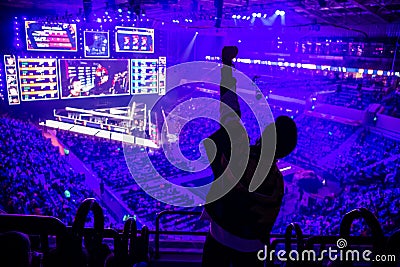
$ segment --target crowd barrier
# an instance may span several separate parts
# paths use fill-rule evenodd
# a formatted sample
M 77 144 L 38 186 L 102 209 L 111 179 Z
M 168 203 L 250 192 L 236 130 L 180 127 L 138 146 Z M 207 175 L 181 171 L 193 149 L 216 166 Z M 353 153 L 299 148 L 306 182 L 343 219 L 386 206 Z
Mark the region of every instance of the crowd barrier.
M 29 237 L 31 250 L 36 252 L 31 254 L 30 266 L 83 266 L 98 267 L 103 266 L 112 267 L 116 266 L 127 267 L 139 263 L 146 267 L 151 260 L 149 253 L 149 243 L 150 235 L 154 235 L 154 243 L 155 249 L 154 260 L 160 259 L 160 235 L 172 236 L 179 235 L 206 236 L 208 232 L 180 231 L 162 231 L 160 225 L 161 217 L 169 215 L 200 216 L 200 212 L 177 211 L 164 211 L 157 214 L 155 231 L 150 231 L 145 225 L 139 230 L 135 221 L 132 217 L 126 221 L 122 230 L 104 229 L 104 216 L 102 208 L 95 199 L 86 199 L 79 207 L 72 227 L 68 227 L 56 218 L 45 216 L 0 214 L 0 231 L 1 239 L 7 233 L 19 232 Z M 319 256 L 326 248 L 339 246 L 339 241 L 344 242 L 340 246 L 344 253 L 356 249 L 370 249 L 373 256 L 378 255 L 395 256 L 389 262 L 385 262 L 384 266 L 398 266 L 400 262 L 400 230 L 389 237 L 385 236 L 377 219 L 371 212 L 364 208 L 359 208 L 349 212 L 342 218 L 339 236 L 310 236 L 304 235 L 300 225 L 294 222 L 288 225 L 284 234 L 270 236 L 270 243 L 266 244 L 269 251 L 282 249 L 288 255 L 295 250 L 300 255 L 314 251 Z M 333 266 L 359 266 L 354 260 L 342 259 L 337 262 L 321 261 L 310 256 L 306 258 L 296 259 L 287 258 L 285 266 L 308 266 L 312 267 Z M 351 234 L 351 226 L 356 219 L 363 219 L 370 229 L 372 236 L 355 236 Z M 267 266 L 282 266 L 275 252 L 272 257 L 266 257 Z M 2 258 L 6 262 L 11 261 L 6 257 L 16 257 L 11 253 L 7 254 L 7 247 L 3 244 Z M 94 215 L 93 227 L 84 227 L 90 212 Z M 365 266 L 382 266 L 381 262 L 372 261 Z M 18 266 L 14 264 L 4 266 Z M 10 244 L 10 249 L 14 247 Z

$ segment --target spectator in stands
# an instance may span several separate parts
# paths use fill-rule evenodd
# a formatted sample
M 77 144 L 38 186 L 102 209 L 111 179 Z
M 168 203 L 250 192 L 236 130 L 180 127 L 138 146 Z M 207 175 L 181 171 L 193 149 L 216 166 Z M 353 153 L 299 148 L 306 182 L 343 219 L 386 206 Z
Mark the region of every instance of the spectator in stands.
M 31 262 L 31 247 L 29 237 L 24 234 L 17 232 L 7 232 L 0 234 L 0 263 L 2 267 L 29 267 Z
M 280 209 L 284 192 L 283 177 L 276 165 L 275 160 L 269 173 L 265 173 L 264 183 L 253 193 L 248 192 L 249 186 L 259 162 L 261 151 L 261 138 L 254 147 L 250 147 L 250 157 L 244 175 L 233 189 L 221 198 L 206 205 L 204 214 L 211 222 L 210 231 L 206 239 L 203 254 L 203 266 L 263 266 L 263 262 L 258 259 L 256 253 L 263 248 L 268 239 Z M 228 178 L 234 180 L 236 173 L 233 169 L 227 169 L 228 162 L 231 158 L 231 146 L 238 146 L 238 152 L 246 145 L 246 131 L 239 121 L 241 114 L 238 98 L 236 94 L 236 80 L 232 75 L 232 59 L 237 56 L 238 51 L 236 47 L 224 47 L 222 57 L 224 65 L 221 71 L 221 80 L 220 95 L 222 104 L 220 110 L 221 124 L 232 130 L 229 135 L 223 127 L 209 137 L 215 143 L 217 150 L 214 156 L 213 145 L 206 146 L 214 175 L 214 179 L 218 179 L 227 170 Z M 277 144 L 275 159 L 285 156 L 293 150 L 297 142 L 297 130 L 293 121 L 287 117 L 279 117 L 276 122 Z M 276 129 L 271 124 L 263 131 L 262 138 L 270 138 L 272 132 Z M 229 108 L 224 108 L 225 103 Z M 212 186 L 210 191 L 214 190 Z

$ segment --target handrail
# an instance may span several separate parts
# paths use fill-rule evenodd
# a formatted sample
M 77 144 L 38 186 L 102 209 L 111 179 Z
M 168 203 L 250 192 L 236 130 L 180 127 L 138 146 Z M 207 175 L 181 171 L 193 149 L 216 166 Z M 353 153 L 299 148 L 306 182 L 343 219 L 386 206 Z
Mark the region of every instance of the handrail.
M 297 252 L 300 253 L 303 251 L 304 243 L 303 233 L 298 223 L 290 223 L 287 227 L 285 233 L 285 249 L 288 256 L 292 250 L 291 246 L 292 240 L 292 236 L 293 230 L 295 233 L 295 238 L 297 246 Z M 288 261 L 286 266 L 290 266 L 292 265 L 290 261 Z
M 200 216 L 202 212 L 192 211 L 172 211 L 164 210 L 157 214 L 156 221 L 155 242 L 155 259 L 159 259 L 160 255 L 159 252 L 160 234 L 175 234 L 180 235 L 178 234 L 185 235 L 202 235 L 206 236 L 207 232 L 197 232 L 198 234 L 191 233 L 187 231 L 160 231 L 160 221 L 161 217 L 169 214 L 186 215 L 195 215 Z
M 26 233 L 24 234 L 39 235 L 46 249 L 48 248 L 48 235 L 56 235 L 56 244 L 59 246 L 63 238 L 67 236 L 67 226 L 58 219 L 54 217 L 48 216 L 29 215 L 13 214 L 0 214 L 0 232 L 16 231 Z
M 370 228 L 372 233 L 373 241 L 373 245 L 374 249 L 378 249 L 383 247 L 385 240 L 384 236 L 383 231 L 379 222 L 375 216 L 368 210 L 364 208 L 359 208 L 351 211 L 345 214 L 342 219 L 340 226 L 340 237 L 344 238 L 348 238 L 350 236 L 350 232 L 351 226 L 354 220 L 362 218 Z

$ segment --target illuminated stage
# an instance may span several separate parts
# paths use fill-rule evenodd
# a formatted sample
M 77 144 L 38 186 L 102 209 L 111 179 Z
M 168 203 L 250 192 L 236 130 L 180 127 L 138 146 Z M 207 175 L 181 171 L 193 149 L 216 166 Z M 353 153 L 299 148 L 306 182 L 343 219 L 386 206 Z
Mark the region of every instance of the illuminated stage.
M 131 107 L 119 107 L 99 109 L 89 110 L 79 108 L 67 107 L 61 110 L 54 110 L 54 120 L 47 120 L 39 125 L 51 128 L 83 134 L 132 144 L 154 148 L 158 148 L 158 136 L 156 123 L 152 123 L 150 111 L 145 104 L 134 102 Z

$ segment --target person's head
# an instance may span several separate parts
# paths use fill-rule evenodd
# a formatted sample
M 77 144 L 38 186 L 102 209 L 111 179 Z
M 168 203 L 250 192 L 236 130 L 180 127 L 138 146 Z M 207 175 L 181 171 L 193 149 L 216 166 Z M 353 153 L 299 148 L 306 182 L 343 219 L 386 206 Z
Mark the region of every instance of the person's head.
M 15 58 L 13 57 L 7 57 L 7 64 L 10 65 L 14 65 L 15 63 Z
M 79 96 L 82 90 L 82 84 L 78 77 L 75 77 L 71 79 L 70 95 L 71 94 L 73 96 Z
M 270 148 L 269 144 L 272 144 L 273 140 L 268 140 L 274 137 L 273 136 L 274 127 L 275 125 L 276 138 L 275 155 L 274 159 L 280 159 L 285 157 L 289 155 L 295 148 L 297 144 L 297 127 L 295 122 L 290 117 L 286 116 L 279 116 L 276 120 L 265 128 L 262 134 L 262 138 L 266 138 L 266 143 L 269 149 Z M 261 146 L 261 138 L 257 142 L 257 146 Z
M 2 266 L 19 267 L 25 267 L 30 266 L 30 246 L 31 248 L 29 237 L 23 233 L 15 232 L 0 233 L 0 251 Z

